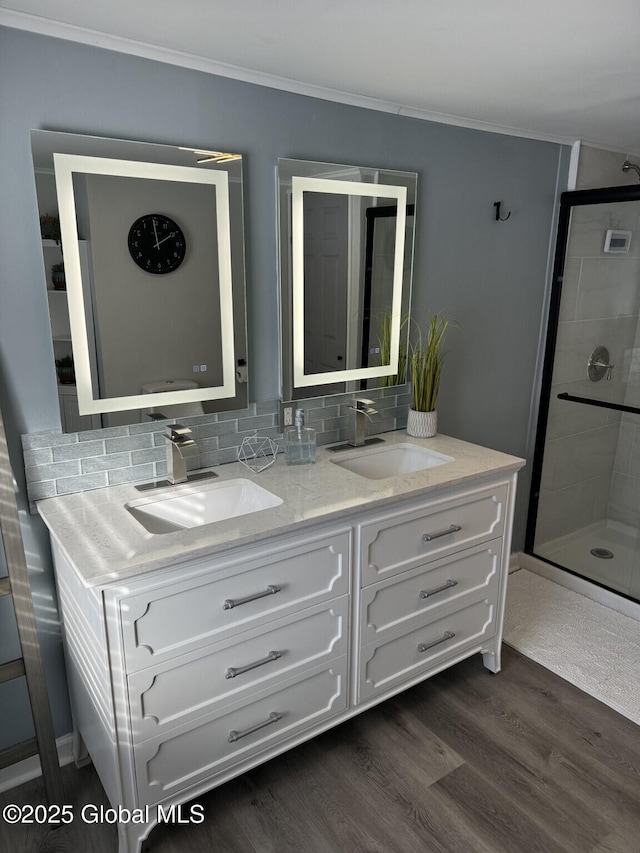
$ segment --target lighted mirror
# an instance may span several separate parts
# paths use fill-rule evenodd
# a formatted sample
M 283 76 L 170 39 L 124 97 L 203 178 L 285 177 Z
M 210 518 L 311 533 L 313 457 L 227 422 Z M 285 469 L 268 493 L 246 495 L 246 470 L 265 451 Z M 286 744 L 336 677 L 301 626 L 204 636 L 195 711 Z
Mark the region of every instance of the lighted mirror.
M 291 400 L 374 388 L 404 383 L 412 272 L 417 174 L 390 170 L 281 159 L 278 164 L 278 200 L 282 367 L 282 399 Z
M 241 155 L 42 131 L 31 132 L 49 304 L 63 425 L 67 431 L 131 423 L 152 418 L 173 418 L 248 407 L 242 195 L 242 160 Z M 61 267 L 65 282 L 60 288 L 54 279 Z M 61 373 L 61 365 L 72 366 L 66 378 Z M 54 226 L 54 234 L 47 234 L 46 226 Z

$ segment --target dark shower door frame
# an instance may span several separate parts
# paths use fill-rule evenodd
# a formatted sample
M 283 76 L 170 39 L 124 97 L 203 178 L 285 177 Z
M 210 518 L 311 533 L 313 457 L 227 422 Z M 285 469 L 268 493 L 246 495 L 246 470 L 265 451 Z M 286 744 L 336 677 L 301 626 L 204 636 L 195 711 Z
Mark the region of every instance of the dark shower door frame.
M 547 427 L 561 302 L 563 277 L 571 219 L 571 212 L 574 207 L 607 203 L 640 201 L 640 184 L 634 185 L 563 192 L 561 195 L 549 310 L 535 443 L 525 540 L 525 553 L 577 576 L 582 576 L 563 565 L 554 562 L 535 553 L 534 546 Z M 589 578 L 590 583 L 606 588 L 603 584 Z

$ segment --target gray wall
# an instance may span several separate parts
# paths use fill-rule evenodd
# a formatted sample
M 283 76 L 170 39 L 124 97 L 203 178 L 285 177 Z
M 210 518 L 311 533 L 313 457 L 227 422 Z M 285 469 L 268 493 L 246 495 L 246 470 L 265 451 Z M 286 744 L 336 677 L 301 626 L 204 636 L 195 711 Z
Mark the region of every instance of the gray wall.
M 419 176 L 414 287 L 417 318 L 439 310 L 460 321 L 464 331 L 452 332 L 439 405 L 440 431 L 519 455 L 525 455 L 541 321 L 545 301 L 547 260 L 555 205 L 558 168 L 566 172 L 565 152 L 557 145 L 478 132 L 317 100 L 9 29 L 0 29 L 0 76 L 2 121 L 0 125 L 0 229 L 4 236 L 0 276 L 0 401 L 7 426 L 23 515 L 26 546 L 37 599 L 58 734 L 69 730 L 69 725 L 47 537 L 40 520 L 27 516 L 19 434 L 59 428 L 57 401 L 28 131 L 39 128 L 238 151 L 244 153 L 249 351 L 252 398 L 258 401 L 274 400 L 279 394 L 275 217 L 275 173 L 278 156 L 417 171 Z M 1 692 L 0 717 L 15 721 L 2 727 L 2 738 L 10 742 L 26 727 L 23 698 Z M 506 223 L 495 223 L 493 203 L 500 199 L 512 216 Z M 519 531 L 526 502 L 526 475 L 519 499 Z M 0 636 L 1 652 L 13 642 L 12 636 Z

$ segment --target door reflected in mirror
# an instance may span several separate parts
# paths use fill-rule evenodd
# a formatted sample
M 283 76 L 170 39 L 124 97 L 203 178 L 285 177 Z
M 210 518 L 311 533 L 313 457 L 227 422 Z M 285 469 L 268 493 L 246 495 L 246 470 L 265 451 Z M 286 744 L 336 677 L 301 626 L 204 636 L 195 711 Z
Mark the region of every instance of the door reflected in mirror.
M 403 319 L 409 315 L 417 175 L 413 173 L 287 160 L 279 160 L 279 244 L 282 347 L 282 399 L 291 400 L 404 383 L 404 358 L 408 328 Z
M 75 419 L 69 429 L 128 424 L 152 417 L 180 417 L 248 407 L 246 375 L 246 338 L 241 155 L 40 131 L 31 132 L 40 215 L 57 209 L 60 221 L 60 252 L 66 280 L 66 293 L 52 311 L 53 298 L 48 289 L 55 358 L 73 357 L 79 420 L 91 418 L 79 427 Z M 49 244 L 43 240 L 46 268 Z

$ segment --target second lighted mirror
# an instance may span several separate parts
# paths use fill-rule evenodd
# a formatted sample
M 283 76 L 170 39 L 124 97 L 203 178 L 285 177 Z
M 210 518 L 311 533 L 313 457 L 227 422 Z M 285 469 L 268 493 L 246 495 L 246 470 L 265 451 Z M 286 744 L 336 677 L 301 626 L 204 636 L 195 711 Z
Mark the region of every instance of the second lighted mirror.
M 405 383 L 404 362 L 410 302 L 417 175 L 413 173 L 293 160 L 278 161 L 280 280 L 282 364 L 282 398 L 287 401 Z

